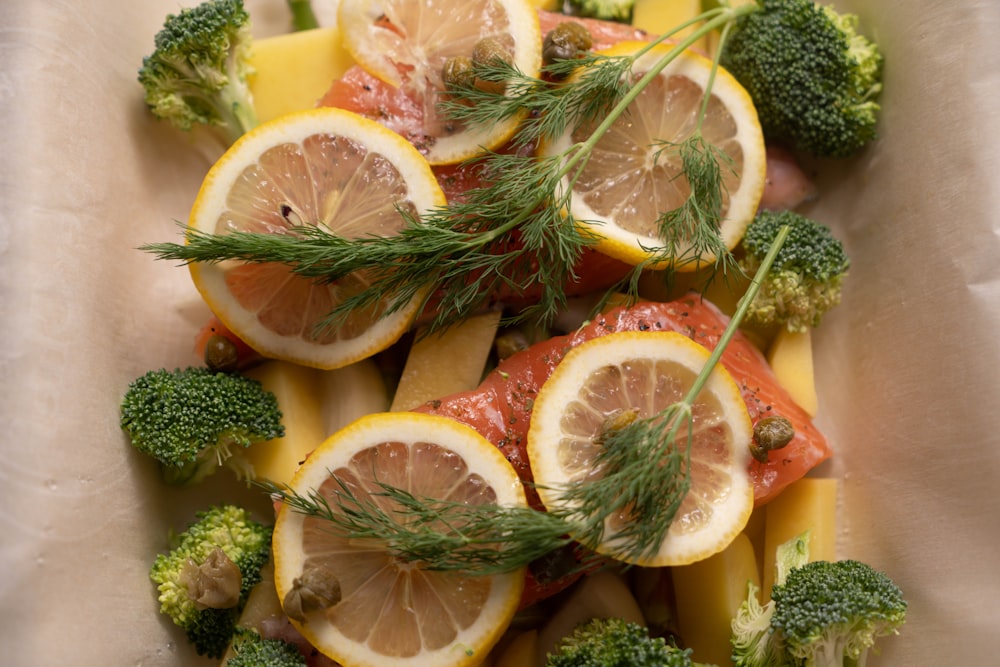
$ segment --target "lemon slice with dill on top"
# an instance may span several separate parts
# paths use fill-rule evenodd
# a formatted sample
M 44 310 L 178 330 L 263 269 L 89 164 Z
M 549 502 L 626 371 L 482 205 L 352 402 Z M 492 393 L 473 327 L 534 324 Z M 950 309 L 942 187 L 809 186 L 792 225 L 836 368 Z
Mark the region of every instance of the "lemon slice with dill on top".
M 443 118 L 436 108 L 445 90 L 444 67 L 453 58 L 473 59 L 478 49 L 489 44 L 488 52 L 498 54 L 528 76 L 538 76 L 541 66 L 541 36 L 537 10 L 526 0 L 369 0 L 342 0 L 338 9 L 338 20 L 347 50 L 366 71 L 392 85 L 400 88 L 422 105 L 426 138 L 420 145 L 431 164 L 453 164 L 499 147 L 515 134 L 520 118 L 515 117 L 489 124 L 470 126 Z
M 299 226 L 314 226 L 346 238 L 394 235 L 408 223 L 401 210 L 416 216 L 446 201 L 427 162 L 405 139 L 376 123 L 340 109 L 324 108 L 289 114 L 255 128 L 235 143 L 213 166 L 206 177 L 190 214 L 189 227 L 206 235 L 245 232 L 295 236 Z M 408 329 L 421 299 L 415 299 L 390 313 L 386 303 L 355 309 L 332 326 L 319 326 L 340 303 L 369 287 L 370 279 L 362 272 L 354 272 L 329 283 L 298 276 L 288 266 L 278 263 L 248 263 L 232 260 L 223 262 L 190 262 L 191 277 L 209 307 L 230 330 L 264 356 L 325 369 L 339 368 L 387 348 Z
M 390 545 L 376 539 L 349 537 L 327 519 L 303 514 L 291 505 L 281 506 L 273 534 L 276 588 L 287 609 L 303 587 L 321 589 L 335 579 L 340 599 L 333 604 L 291 611 L 296 626 L 319 651 L 345 665 L 442 667 L 479 664 L 502 634 L 516 611 L 524 583 L 523 570 L 493 575 L 470 575 L 449 571 L 435 571 L 393 555 Z M 390 516 L 405 516 L 396 500 L 383 494 L 386 484 L 418 497 L 472 505 L 527 507 L 519 476 L 497 448 L 469 427 L 447 418 L 399 411 L 365 416 L 336 433 L 313 452 L 297 472 L 290 486 L 294 493 L 327 499 L 333 512 L 361 508 L 357 502 L 373 503 Z M 452 531 L 461 527 L 441 522 L 441 530 Z
M 576 501 L 568 500 L 564 490 L 599 481 L 605 472 L 598 462 L 605 432 L 638 419 L 654 419 L 670 406 L 683 400 L 709 358 L 709 351 L 682 334 L 672 332 L 620 332 L 593 339 L 569 351 L 540 390 L 534 404 L 527 446 L 532 473 L 543 503 L 549 511 L 571 512 Z M 684 496 L 664 538 L 652 554 L 625 558 L 631 547 L 617 535 L 633 520 L 628 511 L 613 513 L 604 519 L 604 534 L 600 544 L 587 544 L 597 551 L 643 566 L 681 565 L 700 560 L 724 549 L 745 526 L 753 506 L 753 486 L 748 472 L 753 429 L 738 387 L 723 367 L 717 365 L 692 405 L 691 442 L 683 425 L 673 448 L 690 447 L 685 467 L 690 471 L 690 488 Z M 650 470 L 664 463 L 650 460 Z
M 663 242 L 658 231 L 661 214 L 680 208 L 692 192 L 679 155 L 664 146 L 681 144 L 699 130 L 698 119 L 712 71 L 712 61 L 689 50 L 681 53 L 644 89 L 595 146 L 585 167 L 577 177 L 563 179 L 563 187 L 572 189 L 570 213 L 598 237 L 598 250 L 633 265 L 651 260 Z M 726 157 L 719 166 L 722 179 L 722 218 L 718 232 L 728 250 L 735 247 L 755 213 L 764 187 L 766 162 L 763 136 L 754 107 L 747 92 L 721 68 L 715 74 L 705 115 L 699 128 L 703 139 Z M 590 136 L 592 126 L 569 127 L 561 136 L 541 146 L 544 155 L 559 155 Z M 635 61 L 631 75 L 636 81 L 673 47 L 660 43 Z M 644 42 L 622 42 L 598 53 L 608 56 L 631 56 L 648 45 Z M 687 249 L 681 248 L 673 259 L 682 258 L 673 269 L 691 271 L 715 259 L 711 256 L 683 259 Z

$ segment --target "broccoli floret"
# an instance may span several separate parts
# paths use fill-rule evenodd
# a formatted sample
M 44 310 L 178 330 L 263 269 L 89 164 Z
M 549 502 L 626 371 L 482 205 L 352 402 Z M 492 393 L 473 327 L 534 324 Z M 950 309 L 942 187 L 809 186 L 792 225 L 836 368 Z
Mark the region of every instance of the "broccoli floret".
M 234 655 L 226 661 L 225 667 L 306 667 L 306 660 L 295 645 L 279 639 L 264 639 L 256 631 L 246 628 L 238 628 L 236 632 L 232 645 Z
M 209 0 L 197 6 L 181 10 L 179 14 L 167 16 L 162 29 L 155 37 L 153 54 L 145 57 L 137 77 L 145 92 L 145 102 L 155 115 L 170 122 L 179 129 L 187 131 L 197 124 L 218 128 L 229 144 L 258 123 L 247 78 L 252 73 L 249 58 L 252 41 L 249 13 L 245 10 L 241 0 Z
M 258 381 L 240 375 L 211 371 L 205 368 L 190 367 L 183 369 L 150 371 L 130 384 L 122 401 L 120 423 L 135 448 L 157 459 L 163 466 L 165 479 L 171 484 L 192 484 L 200 481 L 224 464 L 235 470 L 240 477 L 251 477 L 253 472 L 242 458 L 234 455 L 234 448 L 245 448 L 257 442 L 283 436 L 282 416 L 275 395 L 265 390 Z
M 732 656 L 734 667 L 794 667 L 787 660 L 780 642 L 780 636 L 775 634 L 771 625 L 775 604 L 772 599 L 762 605 L 758 600 L 759 586 L 748 581 L 748 594 L 746 599 L 741 605 L 731 625 L 732 630 L 731 641 L 733 651 Z M 775 583 L 783 583 L 792 569 L 803 565 L 808 562 L 808 550 L 809 530 L 777 547 L 775 562 Z
M 573 15 L 627 23 L 631 21 L 635 0 L 568 0 L 567 7 Z
M 692 667 L 697 664 L 692 662 L 690 650 L 668 645 L 662 637 L 652 638 L 645 627 L 617 618 L 604 619 L 594 619 L 577 627 L 573 632 L 562 640 L 547 658 L 546 667 Z
M 851 264 L 841 242 L 835 238 L 828 227 L 792 211 L 761 211 L 746 229 L 741 245 L 746 254 L 740 259 L 740 266 L 749 275 L 755 274 L 781 228 L 786 225 L 791 229 L 747 314 L 746 322 L 764 326 L 783 325 L 790 331 L 804 331 L 819 324 L 823 315 L 840 302 L 842 282 Z
M 773 630 L 781 633 L 786 652 L 800 667 L 848 667 L 863 666 L 869 651 L 879 637 L 896 633 L 905 620 L 907 605 L 899 588 L 888 576 L 861 562 L 852 559 L 832 562 L 816 561 L 792 570 L 783 584 L 775 586 L 771 594 L 775 607 L 771 623 Z
M 761 125 L 766 137 L 787 142 L 795 148 L 820 157 L 848 157 L 875 138 L 877 117 L 880 109 L 877 98 L 881 90 L 883 58 L 877 45 L 857 32 L 857 16 L 850 14 L 839 14 L 831 8 L 806 0 L 757 0 L 762 10 L 745 15 L 738 20 L 720 55 L 720 62 L 748 91 L 757 109 Z
M 253 586 L 260 581 L 261 569 L 269 558 L 272 527 L 253 521 L 246 510 L 230 505 L 212 507 L 196 515 L 196 521 L 171 541 L 171 551 L 157 556 L 150 570 L 150 577 L 157 586 L 161 612 L 171 618 L 184 632 L 199 654 L 220 659 L 233 637 L 239 615 Z

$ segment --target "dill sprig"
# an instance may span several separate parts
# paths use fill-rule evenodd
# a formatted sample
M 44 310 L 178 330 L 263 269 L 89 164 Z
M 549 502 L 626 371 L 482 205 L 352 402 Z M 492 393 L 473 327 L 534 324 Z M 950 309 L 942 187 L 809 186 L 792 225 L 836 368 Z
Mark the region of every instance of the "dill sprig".
M 634 61 L 630 56 L 606 56 L 589 52 L 575 59 L 556 61 L 543 67 L 543 77 L 534 77 L 527 75 L 511 64 L 500 59 L 474 64 L 472 72 L 475 78 L 506 85 L 502 91 L 494 87 L 478 87 L 474 85 L 454 86 L 438 105 L 444 115 L 456 121 L 469 125 L 486 125 L 523 116 L 521 124 L 512 141 L 515 147 L 535 147 L 541 141 L 561 136 L 567 128 L 605 117 L 628 92 L 627 75 Z M 575 72 L 579 77 L 570 83 L 558 83 L 545 78 L 546 74 L 559 81 Z
M 474 505 L 416 496 L 405 490 L 377 481 L 369 499 L 362 499 L 342 480 L 334 478 L 339 484 L 330 499 L 312 489 L 300 493 L 289 486 L 265 482 L 260 485 L 269 493 L 298 513 L 324 520 L 329 530 L 355 542 L 369 540 L 377 547 L 386 549 L 402 562 L 418 565 L 422 569 L 492 575 L 517 571 L 543 556 L 573 542 L 566 532 L 567 525 L 560 516 L 525 507 L 510 507 L 493 504 Z
M 384 503 L 360 499 L 345 482 L 335 477 L 338 487 L 329 498 L 314 489 L 296 490 L 289 486 L 263 483 L 264 488 L 296 512 L 325 520 L 334 533 L 353 540 L 369 540 L 401 561 L 425 568 L 484 575 L 515 571 L 546 555 L 576 541 L 592 549 L 602 544 L 602 553 L 629 563 L 641 562 L 658 551 L 691 485 L 689 461 L 694 432 L 693 409 L 699 394 L 715 370 L 787 236 L 787 225 L 777 235 L 734 315 L 684 398 L 653 416 L 639 419 L 633 415 L 611 420 L 596 442 L 601 446 L 593 464 L 597 473 L 585 483 L 576 483 L 557 489 L 559 504 L 546 513 L 527 507 L 509 507 L 492 504 L 474 505 L 416 496 L 405 490 L 378 481 L 372 498 L 389 499 L 392 510 L 386 510 Z M 612 534 L 608 533 L 609 518 L 613 523 Z M 584 558 L 579 567 L 585 568 L 589 562 Z
M 711 258 L 716 269 L 737 269 L 737 264 L 719 233 L 726 193 L 722 176 L 722 168 L 733 169 L 731 157 L 715 145 L 707 143 L 699 131 L 681 143 L 663 142 L 653 159 L 678 159 L 682 165 L 682 171 L 688 178 L 690 193 L 681 206 L 673 210 L 662 212 L 657 222 L 661 245 L 646 250 L 652 254 L 645 264 L 669 269 Z
M 604 542 L 610 545 L 604 552 L 626 562 L 640 562 L 654 555 L 664 540 L 674 518 L 690 488 L 690 453 L 694 432 L 693 408 L 699 395 L 720 361 L 725 350 L 746 314 L 777 254 L 772 246 L 752 279 L 733 316 L 683 399 L 655 415 L 641 419 L 621 419 L 608 424 L 599 438 L 600 447 L 593 466 L 601 472 L 598 478 L 583 484 L 571 485 L 559 490 L 560 504 L 570 508 L 566 515 L 574 526 L 583 526 L 583 532 L 574 533 L 583 544 L 592 545 Z M 787 225 L 775 237 L 775 245 L 782 246 L 789 232 Z M 617 518 L 615 531 L 610 537 L 607 533 L 608 517 Z
M 344 238 L 319 225 L 291 229 L 288 235 L 237 233 L 214 235 L 187 229 L 187 243 L 153 243 L 141 247 L 159 257 L 184 263 L 235 260 L 257 263 L 276 262 L 289 266 L 295 273 L 320 281 L 337 281 L 354 271 L 363 272 L 368 286 L 344 300 L 319 324 L 319 328 L 337 326 L 354 310 L 377 307 L 387 314 L 416 299 L 433 304 L 424 332 L 438 331 L 487 307 L 501 288 L 510 293 L 533 291 L 539 299 L 511 319 L 548 322 L 567 301 L 564 288 L 585 248 L 596 243 L 595 232 L 568 214 L 573 182 L 579 177 L 598 141 L 627 110 L 630 103 L 665 67 L 700 36 L 753 9 L 747 6 L 705 13 L 706 22 L 657 61 L 653 68 L 637 79 L 628 74 L 633 63 L 658 42 L 654 42 L 633 56 L 609 57 L 594 54 L 550 66 L 547 73 L 561 76 L 572 70 L 580 74 L 558 84 L 525 75 L 499 60 L 475 66 L 478 77 L 509 82 L 504 95 L 471 88 L 459 91 L 467 103 L 441 102 L 457 122 L 486 124 L 524 113 L 526 120 L 517 140 L 522 148 L 562 134 L 567 127 L 594 127 L 588 138 L 569 147 L 560 155 L 538 158 L 521 154 L 489 153 L 473 160 L 483 175 L 483 185 L 466 193 L 462 200 L 418 214 L 400 209 L 405 226 L 393 237 Z M 699 134 L 679 147 L 684 175 L 691 184 L 691 198 L 678 212 L 666 212 L 661 222 L 665 243 L 656 256 L 668 255 L 689 240 L 693 262 L 706 254 L 725 262 L 729 255 L 713 246 L 721 218 L 719 151 L 705 145 Z M 634 290 L 640 265 L 628 285 Z

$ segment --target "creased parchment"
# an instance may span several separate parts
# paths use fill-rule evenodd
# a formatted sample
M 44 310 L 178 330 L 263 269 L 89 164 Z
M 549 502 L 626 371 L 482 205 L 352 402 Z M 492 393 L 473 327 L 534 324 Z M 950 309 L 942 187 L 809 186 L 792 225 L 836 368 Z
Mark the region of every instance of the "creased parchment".
M 142 243 L 176 239 L 210 159 L 206 153 L 145 113 L 135 74 L 164 16 L 180 7 L 175 1 L 9 2 L 0 5 L 0 403 L 0 662 L 6 665 L 202 665 L 157 609 L 147 569 L 169 526 L 181 526 L 195 507 L 245 491 L 234 483 L 181 492 L 160 485 L 154 466 L 131 453 L 118 427 L 118 402 L 129 380 L 152 367 L 194 364 L 191 337 L 207 315 L 184 271 L 134 249 Z M 821 425 L 837 448 L 836 458 L 819 472 L 844 478 L 840 555 L 867 561 L 893 574 L 912 604 L 902 636 L 887 640 L 874 665 L 994 665 L 1000 626 L 1000 494 L 1000 342 L 1000 50 L 1000 5 L 993 0 L 838 2 L 838 7 L 860 13 L 866 32 L 878 39 L 887 57 L 881 140 L 856 161 L 823 165 L 822 196 L 809 213 L 838 229 L 854 261 L 841 306 L 817 333 Z M 248 1 L 260 36 L 285 30 L 284 3 L 279 0 Z M 316 2 L 323 23 L 331 24 L 335 0 Z

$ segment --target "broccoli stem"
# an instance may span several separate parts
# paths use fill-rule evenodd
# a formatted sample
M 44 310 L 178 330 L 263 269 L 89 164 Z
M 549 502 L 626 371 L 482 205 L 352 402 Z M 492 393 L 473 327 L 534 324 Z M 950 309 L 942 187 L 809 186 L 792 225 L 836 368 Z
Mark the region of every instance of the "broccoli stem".
M 221 117 L 226 120 L 224 127 L 230 145 L 244 134 L 257 126 L 259 122 L 252 100 L 252 93 L 248 85 L 240 75 L 238 59 L 234 52 L 227 60 L 228 83 L 220 93 L 219 97 L 221 104 L 218 110 Z

